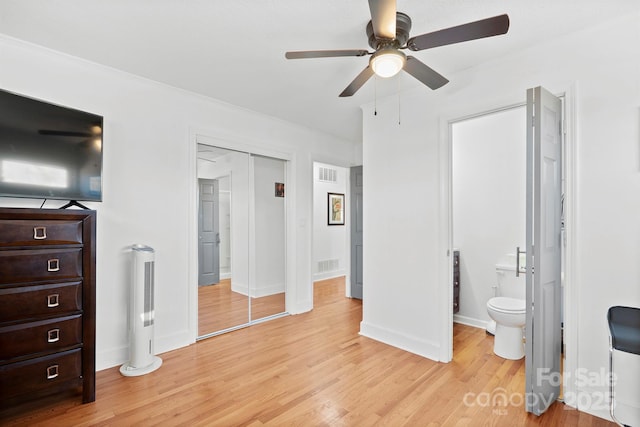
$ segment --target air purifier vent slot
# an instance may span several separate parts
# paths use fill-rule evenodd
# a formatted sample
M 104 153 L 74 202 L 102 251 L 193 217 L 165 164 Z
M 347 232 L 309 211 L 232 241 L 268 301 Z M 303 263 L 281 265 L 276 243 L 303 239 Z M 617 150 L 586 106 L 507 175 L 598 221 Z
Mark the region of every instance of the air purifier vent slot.
M 150 326 L 154 324 L 154 261 L 144 262 L 144 310 L 143 314 L 144 318 L 144 327 Z

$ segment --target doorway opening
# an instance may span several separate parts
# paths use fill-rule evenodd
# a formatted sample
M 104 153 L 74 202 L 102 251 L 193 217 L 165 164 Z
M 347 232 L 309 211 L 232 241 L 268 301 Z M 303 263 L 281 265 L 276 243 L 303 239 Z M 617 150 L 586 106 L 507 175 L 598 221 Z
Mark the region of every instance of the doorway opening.
M 354 273 L 350 270 L 350 249 L 349 245 L 350 237 L 349 232 L 352 227 L 350 215 L 351 196 L 349 192 L 350 172 L 349 168 L 327 163 L 313 162 L 313 212 L 312 263 L 314 288 L 330 285 L 337 280 L 348 283 L 345 287 L 345 296 L 350 297 L 349 276 Z
M 516 247 L 525 247 L 525 233 L 526 123 L 526 110 L 524 104 L 459 120 L 451 123 L 452 156 L 452 246 L 459 255 L 459 302 L 453 316 L 454 322 L 488 330 L 493 334 L 494 328 L 487 311 L 487 300 L 501 295 L 525 300 L 524 274 L 516 280 L 505 280 L 510 276 L 516 277 Z
M 442 122 L 448 132 L 442 140 L 443 191 L 444 201 L 443 218 L 446 222 L 447 236 L 443 235 L 443 243 L 447 242 L 447 292 L 454 293 L 452 283 L 455 279 L 452 251 L 459 253 L 459 309 L 450 308 L 449 324 L 444 341 L 452 346 L 443 349 L 443 361 L 450 361 L 454 355 L 454 323 L 485 329 L 491 322 L 486 305 L 488 300 L 503 291 L 502 275 L 525 271 L 524 266 L 517 264 L 526 258 L 518 255 L 517 246 L 524 247 L 525 234 L 526 145 L 527 113 L 524 103 Z M 561 237 L 562 281 L 561 324 L 565 325 L 561 357 L 565 372 L 569 372 L 576 367 L 575 353 L 567 360 L 567 348 L 574 349 L 575 333 L 571 328 L 575 323 L 575 310 L 567 311 L 567 301 L 571 294 L 571 279 L 573 275 L 572 247 L 574 237 L 567 239 L 567 223 L 572 227 L 574 193 L 573 188 L 575 164 L 570 135 L 565 126 L 562 141 L 562 221 Z M 562 94 L 562 119 L 567 117 L 567 100 L 572 98 Z M 456 295 L 449 295 L 449 305 L 453 305 Z M 524 273 L 520 285 L 525 286 Z

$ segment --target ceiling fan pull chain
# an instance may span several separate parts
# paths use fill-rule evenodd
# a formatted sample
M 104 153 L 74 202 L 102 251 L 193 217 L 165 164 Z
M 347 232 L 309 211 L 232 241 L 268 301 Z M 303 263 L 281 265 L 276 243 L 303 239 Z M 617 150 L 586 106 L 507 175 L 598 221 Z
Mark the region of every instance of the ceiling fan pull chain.
M 400 127 L 401 121 L 401 112 L 400 93 L 400 79 L 396 79 L 397 84 L 398 108 L 398 124 Z
M 374 116 L 377 116 L 377 83 L 378 81 L 377 76 L 374 76 Z

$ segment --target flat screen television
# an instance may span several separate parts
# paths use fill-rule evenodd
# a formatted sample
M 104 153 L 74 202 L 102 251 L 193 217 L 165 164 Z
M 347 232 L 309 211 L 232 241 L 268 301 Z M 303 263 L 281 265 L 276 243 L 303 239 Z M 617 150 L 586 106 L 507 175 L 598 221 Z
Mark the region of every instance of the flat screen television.
M 0 89 L 0 197 L 16 197 L 52 199 L 76 201 L 102 201 L 102 161 L 103 117 L 98 115 L 41 101 L 6 91 Z

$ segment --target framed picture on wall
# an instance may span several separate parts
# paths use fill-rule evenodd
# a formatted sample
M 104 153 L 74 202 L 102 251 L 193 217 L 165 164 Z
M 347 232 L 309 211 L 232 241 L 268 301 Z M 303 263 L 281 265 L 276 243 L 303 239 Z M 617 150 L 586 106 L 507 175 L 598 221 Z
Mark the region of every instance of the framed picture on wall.
M 275 197 L 283 197 L 285 196 L 284 183 L 275 182 Z
M 328 193 L 328 225 L 345 225 L 344 214 L 344 194 L 334 193 Z

